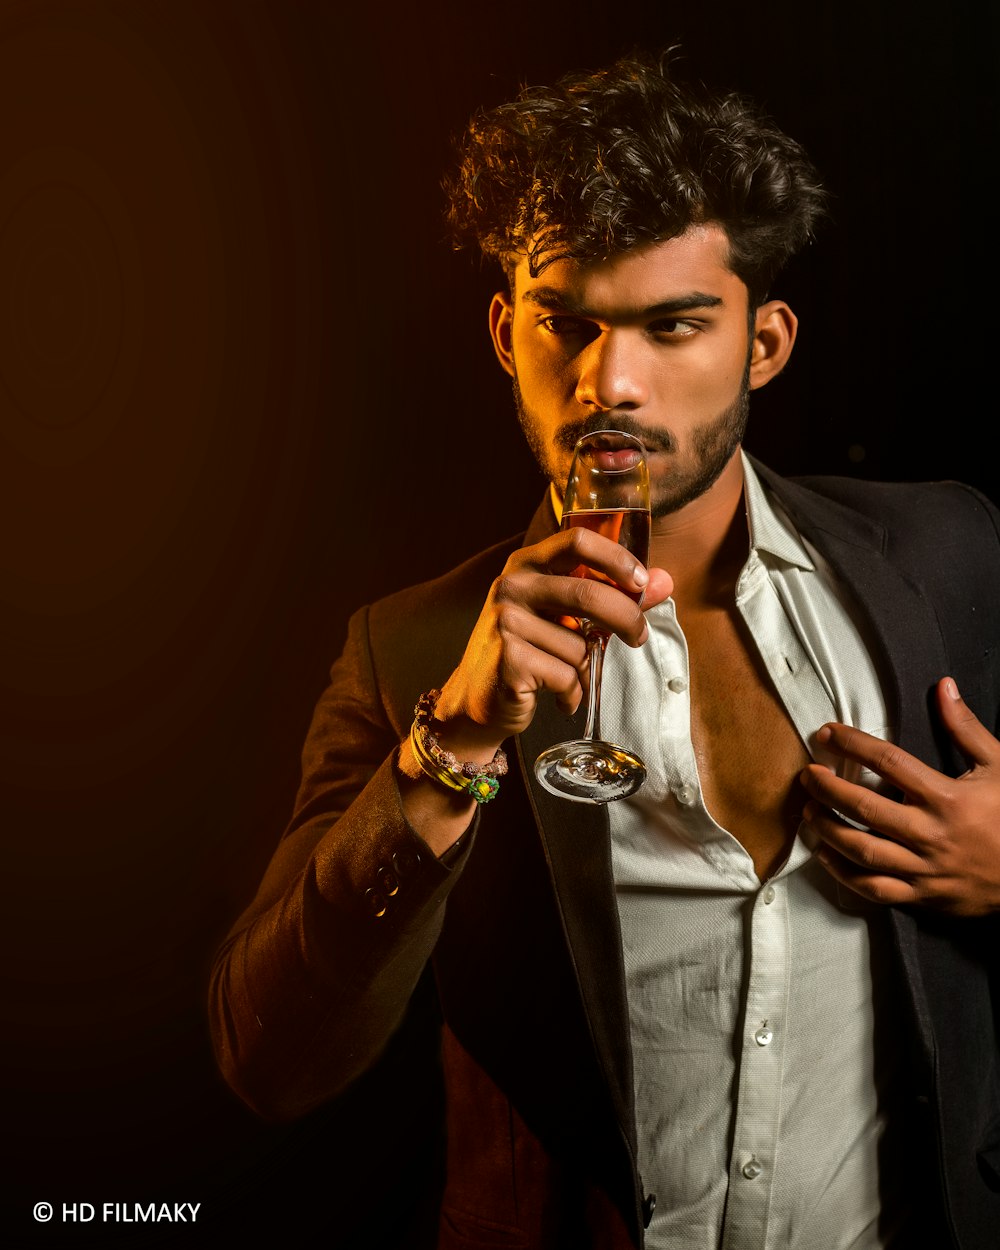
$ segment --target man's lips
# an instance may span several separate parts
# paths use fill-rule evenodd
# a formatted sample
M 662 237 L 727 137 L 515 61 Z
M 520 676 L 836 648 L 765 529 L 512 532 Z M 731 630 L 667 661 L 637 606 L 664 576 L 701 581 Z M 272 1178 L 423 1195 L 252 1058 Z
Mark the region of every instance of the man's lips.
M 617 450 L 598 450 L 591 457 L 594 467 L 603 472 L 625 472 L 636 468 L 642 461 L 644 457 L 643 452 L 635 448 L 624 448 Z
M 605 430 L 616 431 L 629 435 L 641 443 L 647 456 L 660 453 L 669 453 L 675 450 L 673 437 L 668 431 L 644 429 L 639 423 L 623 416 L 615 420 L 608 420 L 605 415 L 605 425 L 593 422 L 565 427 L 559 431 L 554 440 L 556 446 L 566 451 L 573 451 L 578 440 L 585 436 Z

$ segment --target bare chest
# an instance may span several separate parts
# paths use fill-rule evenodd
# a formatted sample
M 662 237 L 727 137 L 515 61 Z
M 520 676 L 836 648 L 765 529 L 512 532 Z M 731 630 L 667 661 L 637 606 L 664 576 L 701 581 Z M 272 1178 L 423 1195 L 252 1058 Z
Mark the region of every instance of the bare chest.
M 755 645 L 734 607 L 731 611 L 711 608 L 687 613 L 680 619 L 687 639 L 690 661 L 691 725 L 692 741 L 705 803 L 713 818 L 736 837 L 749 853 L 761 880 L 773 873 L 787 857 L 798 826 L 804 795 L 796 778 L 810 758 L 760 658 Z

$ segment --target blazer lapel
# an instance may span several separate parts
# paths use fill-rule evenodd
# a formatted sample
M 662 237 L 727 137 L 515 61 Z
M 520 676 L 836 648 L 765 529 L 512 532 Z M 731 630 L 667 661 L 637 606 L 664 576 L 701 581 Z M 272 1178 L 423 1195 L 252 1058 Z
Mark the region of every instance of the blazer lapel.
M 879 669 L 889 684 L 887 696 L 896 727 L 896 742 L 901 748 L 935 767 L 942 766 L 949 749 L 936 734 L 936 720 L 927 709 L 932 685 L 950 668 L 946 643 L 932 604 L 919 586 L 900 573 L 885 557 L 886 533 L 881 525 L 832 499 L 781 478 L 754 461 L 755 469 L 784 504 L 803 537 L 815 546 L 854 595 L 861 614 L 871 628 L 870 644 L 877 648 Z M 932 1070 L 934 1045 L 929 1010 L 919 955 L 919 938 L 915 918 L 910 912 L 894 907 L 888 910 L 896 947 L 909 987 L 925 1072 Z
M 530 726 L 518 739 L 517 750 L 544 850 L 591 1035 L 622 1132 L 634 1151 L 635 1141 L 632 1065 L 623 960 L 612 872 L 608 815 L 605 806 L 560 798 L 545 790 L 534 777 L 533 762 L 541 751 L 560 741 L 581 736 L 583 725 L 582 711 L 570 719 L 558 711 L 552 699 L 543 699 Z

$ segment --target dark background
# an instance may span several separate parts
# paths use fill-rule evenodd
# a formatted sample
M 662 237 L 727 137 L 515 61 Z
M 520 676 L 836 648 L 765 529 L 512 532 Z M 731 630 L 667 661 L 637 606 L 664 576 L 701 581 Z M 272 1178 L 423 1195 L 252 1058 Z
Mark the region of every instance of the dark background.
M 342 1108 L 285 1129 L 262 1125 L 222 1086 L 211 1060 L 203 1003 L 212 950 L 252 894 L 291 808 L 301 739 L 351 610 L 381 593 L 437 572 L 524 525 L 542 484 L 521 445 L 484 321 L 494 276 L 446 245 L 438 186 L 453 135 L 474 109 L 569 68 L 600 65 L 631 46 L 680 43 L 695 75 L 754 94 L 810 151 L 833 191 L 833 220 L 781 287 L 803 320 L 788 372 L 755 398 L 749 447 L 783 471 L 827 471 L 882 478 L 959 477 L 999 496 L 993 440 L 997 253 L 990 181 L 999 137 L 996 5 L 777 0 L 765 5 L 572 2 L 402 5 L 196 0 L 66 3 L 0 3 L 0 815 L 3 843 L 0 1015 L 4 1208 L 0 1233 L 9 1244 L 218 1245 L 257 1229 L 293 1245 L 314 1225 L 331 1246 L 416 1245 L 404 1213 L 436 1163 L 407 1127 L 431 1096 L 401 1064 L 355 1091 Z M 62 1202 L 202 1202 L 196 1230 L 63 1224 Z M 34 1202 L 56 1205 L 51 1224 L 34 1224 Z

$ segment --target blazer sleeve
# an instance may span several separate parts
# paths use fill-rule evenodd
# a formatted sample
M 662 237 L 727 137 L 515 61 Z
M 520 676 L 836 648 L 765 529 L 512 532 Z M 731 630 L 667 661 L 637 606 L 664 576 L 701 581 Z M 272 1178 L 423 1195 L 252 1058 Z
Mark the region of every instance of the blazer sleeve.
M 400 711 L 388 712 L 372 661 L 367 608 L 351 618 L 345 650 L 332 669 L 330 683 L 317 705 L 303 752 L 303 775 L 294 816 L 267 870 L 254 901 L 235 924 L 215 961 L 210 987 L 210 1019 L 217 1060 L 228 1083 L 258 1113 L 272 1119 L 289 1119 L 307 1112 L 340 1091 L 372 1065 L 399 1024 L 415 986 L 431 954 L 442 925 L 445 900 L 466 856 L 449 869 L 435 857 L 405 820 L 395 777 Z

